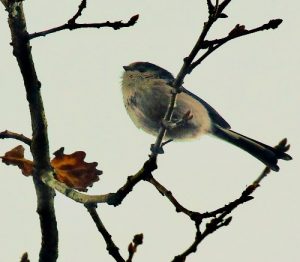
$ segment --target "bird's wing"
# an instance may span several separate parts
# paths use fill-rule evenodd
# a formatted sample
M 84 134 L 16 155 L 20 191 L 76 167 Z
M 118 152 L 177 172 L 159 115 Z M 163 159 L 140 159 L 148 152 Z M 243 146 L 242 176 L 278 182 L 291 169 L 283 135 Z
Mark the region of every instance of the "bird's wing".
M 213 123 L 214 123 L 226 129 L 230 129 L 231 128 L 229 124 L 224 120 L 216 110 L 203 100 L 191 92 L 184 88 L 183 87 L 183 92 L 189 95 L 198 101 L 206 108 Z

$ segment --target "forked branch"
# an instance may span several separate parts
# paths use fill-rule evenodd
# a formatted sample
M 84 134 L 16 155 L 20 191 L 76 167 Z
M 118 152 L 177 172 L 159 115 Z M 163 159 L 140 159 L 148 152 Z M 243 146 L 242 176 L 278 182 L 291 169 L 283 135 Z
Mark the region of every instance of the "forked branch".
M 81 16 L 83 11 L 86 7 L 87 6 L 87 2 L 86 0 L 82 0 L 82 1 L 78 7 L 78 9 L 74 16 L 68 20 L 65 24 L 46 30 L 29 34 L 27 38 L 32 39 L 43 36 L 44 37 L 50 34 L 61 31 L 66 30 L 73 30 L 83 28 L 97 28 L 97 29 L 106 27 L 115 29 L 116 30 L 123 28 L 130 27 L 134 25 L 137 21 L 139 17 L 139 15 L 135 15 L 130 18 L 127 22 L 123 22 L 122 20 L 113 22 L 108 21 L 100 23 L 77 23 L 77 19 Z

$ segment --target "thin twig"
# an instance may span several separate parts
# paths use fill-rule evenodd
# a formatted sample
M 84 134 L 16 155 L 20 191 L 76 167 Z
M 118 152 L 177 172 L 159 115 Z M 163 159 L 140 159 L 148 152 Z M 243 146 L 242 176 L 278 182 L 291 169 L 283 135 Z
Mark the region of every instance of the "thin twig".
M 8 138 L 15 139 L 21 141 L 26 144 L 30 146 L 31 144 L 31 139 L 27 137 L 22 134 L 20 134 L 6 130 L 2 132 L 0 132 L 0 139 L 4 139 Z
M 223 213 L 229 210 L 233 210 L 234 209 L 238 206 L 251 200 L 255 198 L 249 195 L 253 192 L 253 186 L 251 185 L 252 186 L 248 186 L 242 193 L 240 197 L 222 207 L 217 209 L 213 211 L 202 213 L 201 215 L 203 219 L 205 218 L 214 217 L 221 213 Z
M 113 241 L 111 236 L 105 227 L 98 214 L 96 210 L 96 207 L 98 207 L 94 204 L 87 204 L 85 205 L 95 224 L 98 230 L 101 234 L 106 243 L 107 247 L 108 248 L 106 248 L 110 255 L 118 262 L 125 262 L 125 261 L 122 257 L 119 252 L 119 248 L 117 247 Z
M 187 215 L 191 220 L 195 221 L 195 223 L 199 224 L 202 220 L 202 214 L 189 210 L 180 204 L 176 198 L 173 195 L 171 191 L 167 189 L 161 184 L 152 176 L 146 180 L 153 185 L 162 195 L 167 197 L 170 202 L 174 205 L 176 212 L 181 212 Z
M 137 247 L 143 243 L 143 234 L 141 233 L 142 234 L 138 234 L 134 236 L 133 241 L 129 244 L 128 249 L 128 251 L 129 255 L 127 260 L 125 261 L 128 262 L 132 262 L 133 257 L 137 250 Z
M 168 107 L 163 120 L 165 122 L 171 121 L 178 94 L 181 92 L 181 87 L 183 83 L 184 79 L 186 75 L 191 73 L 195 67 L 196 67 L 209 55 L 225 43 L 235 38 L 260 31 L 264 30 L 273 29 L 277 28 L 283 20 L 279 19 L 271 20 L 268 23 L 254 29 L 250 30 L 243 30 L 235 32 L 231 32 L 228 36 L 222 39 L 218 39 L 213 41 L 209 41 L 205 40 L 207 34 L 212 26 L 216 20 L 225 16 L 222 12 L 231 1 L 232 0 L 224 0 L 220 5 L 218 0 L 215 6 L 212 6 L 212 2 L 208 1 L 207 2 L 209 10 L 209 16 L 208 20 L 204 24 L 202 31 L 195 45 L 189 55 L 184 59 L 184 63 L 172 84 L 173 90 Z M 151 157 L 156 156 L 163 151 L 161 148 L 162 141 L 167 131 L 167 127 L 161 124 L 155 143 L 151 147 Z M 208 48 L 208 49 L 200 58 L 195 61 L 194 60 L 201 49 L 205 49 Z
M 228 226 L 231 221 L 232 217 L 229 217 L 225 219 L 217 218 L 212 219 L 209 223 L 206 224 L 206 228 L 204 232 L 202 233 L 200 232 L 199 227 L 197 228 L 194 241 L 189 248 L 188 248 L 181 254 L 176 256 L 172 261 L 173 262 L 184 262 L 186 261 L 186 257 L 192 253 L 196 253 L 198 245 L 209 235 L 216 231 L 218 229 L 225 226 Z
M 204 49 L 208 48 L 208 49 L 203 55 L 190 65 L 189 72 L 190 73 L 199 65 L 202 63 L 205 58 L 206 58 L 220 47 L 231 40 L 244 36 L 255 33 L 260 31 L 272 29 L 276 29 L 282 22 L 282 19 L 274 19 L 272 20 L 271 20 L 267 23 L 263 25 L 250 30 L 245 30 L 244 26 L 236 25 L 238 26 L 229 33 L 226 37 L 219 39 L 212 40 L 208 40 L 204 41 L 204 44 L 202 48 Z M 240 30 L 237 29 L 242 28 L 244 28 Z
M 86 8 L 86 0 L 82 0 L 82 1 L 78 7 L 78 9 L 74 16 L 68 20 L 65 24 L 46 30 L 38 32 L 33 33 L 28 35 L 28 39 L 31 39 L 43 36 L 44 37 L 49 34 L 64 30 L 71 30 L 83 28 L 98 28 L 96 29 L 107 27 L 112 28 L 115 30 L 122 29 L 120 28 L 130 27 L 134 25 L 137 21 L 139 17 L 139 15 L 135 15 L 131 17 L 128 21 L 129 22 L 122 22 L 122 20 L 113 22 L 108 21 L 100 23 L 77 23 L 76 20 L 82 15 L 82 11 Z
M 86 0 L 82 0 L 82 1 L 78 7 L 78 9 L 74 16 L 70 19 L 69 19 L 68 23 L 71 24 L 75 23 L 75 22 L 77 19 L 78 18 L 82 15 L 82 11 L 87 7 L 87 2 Z
M 107 27 L 112 28 L 115 30 L 122 29 L 120 28 L 130 27 L 134 25 L 138 19 L 138 15 L 134 15 L 136 16 L 131 17 L 128 22 L 117 21 L 113 22 L 107 21 L 108 22 L 98 23 L 84 23 L 78 24 L 80 23 L 69 24 L 67 23 L 63 25 L 54 28 L 39 32 L 36 32 L 28 35 L 28 36 L 30 40 L 39 37 L 43 36 L 44 37 L 49 34 L 64 30 L 71 30 L 83 28 L 98 28 L 96 29 Z
M 213 211 L 204 213 L 202 214 L 203 218 L 212 217 L 216 216 L 218 214 L 226 212 L 229 210 L 230 212 L 238 206 L 253 199 L 254 198 L 250 195 L 260 186 L 261 181 L 272 171 L 269 167 L 265 167 L 264 169 L 258 177 L 244 190 L 239 198 L 220 208 Z M 285 138 L 280 141 L 274 148 L 278 150 L 283 153 L 287 152 L 290 148 L 290 144 L 287 144 L 287 139 Z

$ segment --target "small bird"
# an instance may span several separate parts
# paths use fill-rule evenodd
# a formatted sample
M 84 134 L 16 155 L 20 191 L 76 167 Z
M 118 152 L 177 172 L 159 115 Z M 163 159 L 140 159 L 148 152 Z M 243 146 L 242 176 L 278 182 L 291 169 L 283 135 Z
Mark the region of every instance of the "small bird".
M 274 171 L 280 171 L 277 164 L 278 159 L 289 160 L 293 158 L 281 150 L 272 147 L 233 131 L 228 123 L 219 114 L 216 110 L 203 100 L 183 87 L 181 87 L 182 92 L 178 94 L 172 117 L 172 123 L 181 123 L 170 128 L 167 128 L 165 139 L 184 140 L 195 139 L 204 134 L 211 134 L 236 146 L 244 150 L 262 162 Z M 123 100 L 127 111 L 134 124 L 146 132 L 153 135 L 157 135 L 160 128 L 170 100 L 172 89 L 171 84 L 174 80 L 173 75 L 166 70 L 154 64 L 147 62 L 135 62 L 123 67 L 125 71 L 122 78 L 122 86 Z

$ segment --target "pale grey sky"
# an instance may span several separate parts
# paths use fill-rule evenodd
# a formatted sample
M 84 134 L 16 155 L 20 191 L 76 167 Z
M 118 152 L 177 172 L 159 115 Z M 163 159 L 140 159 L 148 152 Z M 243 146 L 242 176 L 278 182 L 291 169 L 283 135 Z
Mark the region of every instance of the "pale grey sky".
M 274 146 L 281 139 L 287 136 L 292 146 L 290 153 L 295 159 L 290 162 L 280 162 L 281 172 L 270 174 L 255 193 L 255 199 L 234 212 L 231 225 L 218 231 L 203 242 L 197 253 L 187 258 L 189 262 L 204 261 L 208 262 L 229 261 L 295 262 L 300 260 L 298 249 L 300 244 L 299 175 L 299 71 L 299 1 L 254 0 L 250 1 L 232 1 L 226 12 L 230 18 L 218 21 L 210 34 L 211 38 L 224 36 L 237 24 L 245 24 L 248 29 L 262 24 L 274 18 L 280 18 L 284 20 L 278 30 L 261 32 L 230 42 L 210 57 L 185 80 L 185 87 L 204 99 L 220 112 L 236 131 Z M 123 105 L 120 87 L 122 67 L 134 61 L 148 61 L 159 65 L 176 74 L 182 65 L 182 60 L 191 50 L 207 16 L 206 1 L 136 1 L 95 1 L 88 1 L 88 7 L 79 21 L 86 22 L 96 22 L 122 20 L 127 21 L 133 14 L 140 14 L 140 21 L 133 27 L 116 31 L 110 29 L 65 31 L 32 41 L 33 55 L 39 78 L 42 83 L 42 91 L 49 127 L 50 148 L 52 153 L 64 145 L 66 154 L 81 149 L 87 152 L 87 161 L 97 161 L 104 172 L 100 181 L 88 192 L 95 194 L 114 192 L 125 182 L 127 176 L 137 171 L 145 161 L 154 138 L 135 128 L 127 115 Z M 205 211 L 219 207 L 234 199 L 256 178 L 263 168 L 262 164 L 246 153 L 222 141 L 206 136 L 195 142 L 172 143 L 165 148 L 166 154 L 160 156 L 155 177 L 173 193 L 181 203 L 192 210 Z M 136 233 L 144 232 L 144 243 L 139 249 L 133 261 L 169 261 L 188 247 L 194 238 L 194 224 L 183 215 L 176 213 L 172 205 L 149 184 L 142 181 L 118 208 L 99 205 L 99 213 L 123 255 L 127 257 L 127 246 Z M 1 218 L 0 229 L 0 261 L 17 261 L 23 252 L 28 251 L 31 261 L 37 261 L 40 242 L 39 221 L 35 212 L 36 198 L 31 179 L 23 177 L 16 168 L 1 164 L 0 169 Z M 97 231 L 85 208 L 58 193 L 56 199 L 56 210 L 60 236 L 60 261 L 115 261 L 106 253 L 104 241 Z M 10 36 L 6 20 L 8 16 L 1 5 L 0 12 L 0 73 L 0 110 L 1 114 L 0 131 L 7 129 L 30 136 L 30 118 L 22 80 L 10 46 Z M 33 0 L 24 2 L 29 32 L 44 30 L 64 23 L 74 14 L 80 1 L 41 1 Z M 15 141 L 1 141 L 0 155 L 20 143 Z

